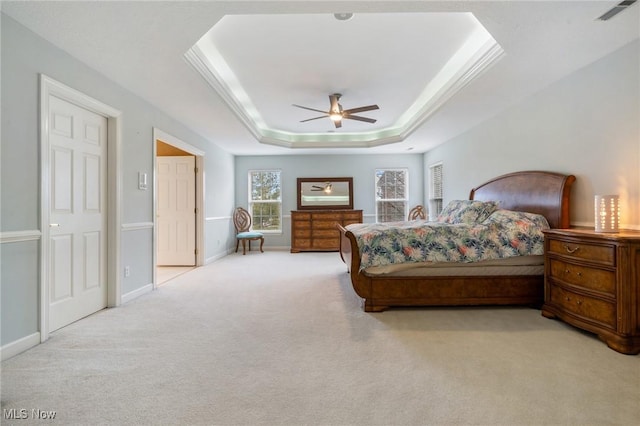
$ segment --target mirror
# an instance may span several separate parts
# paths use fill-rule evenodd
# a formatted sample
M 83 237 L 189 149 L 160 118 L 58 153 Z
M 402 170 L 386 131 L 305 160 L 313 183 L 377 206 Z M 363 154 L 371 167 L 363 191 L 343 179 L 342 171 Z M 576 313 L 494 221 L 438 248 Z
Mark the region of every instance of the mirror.
M 298 210 L 331 209 L 353 209 L 353 178 L 341 178 L 330 177 L 326 178 L 297 178 L 297 198 Z

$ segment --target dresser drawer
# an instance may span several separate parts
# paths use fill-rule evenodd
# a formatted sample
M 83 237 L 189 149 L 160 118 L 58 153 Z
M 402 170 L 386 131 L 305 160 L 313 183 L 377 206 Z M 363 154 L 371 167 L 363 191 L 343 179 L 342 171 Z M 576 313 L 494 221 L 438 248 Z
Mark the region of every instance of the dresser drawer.
M 338 221 L 341 219 L 342 215 L 341 213 L 312 213 L 312 218 L 314 222 L 321 221 L 334 221 L 332 222 Z
M 615 261 L 615 246 L 598 245 L 594 245 L 582 242 L 577 243 L 577 242 L 566 241 L 552 238 L 549 241 L 548 251 L 562 256 L 569 256 L 586 260 L 593 261 L 609 265 L 614 265 Z
M 292 213 L 292 217 L 296 220 L 311 220 L 311 213 L 293 212 Z
M 616 329 L 616 313 L 615 304 L 595 298 L 577 294 L 554 285 L 549 285 L 549 304 L 558 306 L 564 311 L 585 319 L 595 321 L 612 329 Z
M 587 266 L 576 265 L 562 260 L 550 259 L 550 277 L 584 288 L 593 290 L 609 294 L 614 298 L 616 293 L 616 279 L 615 272 L 611 271 L 587 267 Z
M 311 237 L 311 230 L 309 229 L 295 229 L 293 232 L 294 237 L 299 238 L 307 238 Z
M 293 228 L 296 229 L 310 229 L 311 225 L 311 222 L 309 221 L 302 221 L 296 220 L 294 221 L 293 222 Z
M 353 223 L 355 223 L 359 222 L 362 220 L 361 217 L 361 213 L 359 212 L 348 212 L 350 213 L 345 213 L 342 215 L 344 221 L 357 221 Z
M 337 239 L 341 236 L 340 235 L 339 231 L 336 229 L 314 229 L 313 233 L 313 237 L 316 238 L 332 238 Z
M 312 225 L 314 229 L 336 229 L 336 225 L 337 221 L 335 220 L 314 220 Z
M 296 237 L 294 245 L 293 243 L 294 248 L 299 249 L 307 249 L 311 248 L 311 240 L 307 238 L 297 238 Z
M 334 238 L 314 238 L 312 248 L 320 250 L 335 250 L 339 248 L 339 242 Z

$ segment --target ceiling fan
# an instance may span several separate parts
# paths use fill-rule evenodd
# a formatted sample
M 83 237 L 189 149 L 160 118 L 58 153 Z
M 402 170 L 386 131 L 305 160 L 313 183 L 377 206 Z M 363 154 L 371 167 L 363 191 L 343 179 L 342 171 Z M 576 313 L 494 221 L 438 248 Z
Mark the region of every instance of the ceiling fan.
M 329 95 L 330 103 L 330 107 L 329 111 L 324 111 L 299 105 L 293 104 L 293 106 L 300 108 L 322 113 L 325 115 L 300 121 L 303 122 L 329 117 L 333 121 L 336 128 L 341 128 L 343 119 L 349 119 L 371 123 L 375 123 L 377 121 L 371 118 L 354 115 L 356 113 L 380 109 L 377 105 L 371 105 L 348 109 L 344 110 L 339 102 L 342 95 L 338 93 Z
M 331 193 L 332 189 L 332 183 L 330 182 L 326 182 L 324 186 L 313 185 L 311 188 L 311 191 L 322 191 L 328 194 L 329 193 Z

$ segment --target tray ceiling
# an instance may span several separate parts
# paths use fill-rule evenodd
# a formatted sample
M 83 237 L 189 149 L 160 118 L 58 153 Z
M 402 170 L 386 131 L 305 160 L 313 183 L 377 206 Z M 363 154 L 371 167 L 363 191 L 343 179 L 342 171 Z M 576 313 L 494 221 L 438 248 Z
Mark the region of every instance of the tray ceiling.
M 451 13 L 362 13 L 345 20 L 328 13 L 315 14 L 226 15 L 189 50 L 186 58 L 221 96 L 259 142 L 296 148 L 369 147 L 402 141 L 459 91 L 493 64 L 504 52 L 489 33 L 471 13 L 455 12 Z M 310 117 L 317 117 L 319 113 L 294 108 L 292 104 L 301 104 L 323 111 L 329 110 L 328 94 L 341 93 L 344 108 L 375 104 L 381 108 L 364 115 L 377 120 L 374 124 L 344 119 L 342 125 L 337 130 L 329 118 L 302 122 Z M 368 36 L 373 27 L 384 33 L 384 38 Z M 262 67 L 255 69 L 256 60 L 260 60 Z M 415 40 L 420 40 L 417 50 Z
M 243 155 L 338 153 L 379 153 L 424 152 L 467 131 L 587 65 L 640 37 L 640 7 L 635 3 L 606 22 L 597 19 L 620 1 L 371 1 L 300 1 L 171 1 L 111 2 L 1 1 L 2 12 L 92 68 L 232 154 Z M 329 108 L 328 94 L 341 93 L 344 109 L 377 103 L 381 109 L 362 114 L 378 120 L 375 125 L 349 120 L 336 130 L 328 119 L 299 123 L 317 113 L 293 107 L 292 103 L 322 110 Z M 483 30 L 491 48 L 472 49 L 462 55 L 461 48 Z M 216 76 L 221 57 L 234 78 Z M 354 13 L 352 20 L 336 21 L 334 13 Z M 207 45 L 216 49 L 218 61 L 206 55 Z M 452 66 L 460 57 L 469 60 L 465 67 Z

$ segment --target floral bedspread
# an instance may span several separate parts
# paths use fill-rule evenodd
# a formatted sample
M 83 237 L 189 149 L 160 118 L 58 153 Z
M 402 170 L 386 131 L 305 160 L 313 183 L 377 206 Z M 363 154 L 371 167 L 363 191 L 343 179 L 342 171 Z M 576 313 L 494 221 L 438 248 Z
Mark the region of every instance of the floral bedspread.
M 361 258 L 360 270 L 368 267 L 402 263 L 421 262 L 473 262 L 517 256 L 543 254 L 544 229 L 550 228 L 543 216 L 528 213 L 498 210 L 481 223 L 459 223 L 455 224 L 438 222 L 418 221 L 369 224 L 353 224 L 346 227 L 356 238 Z

